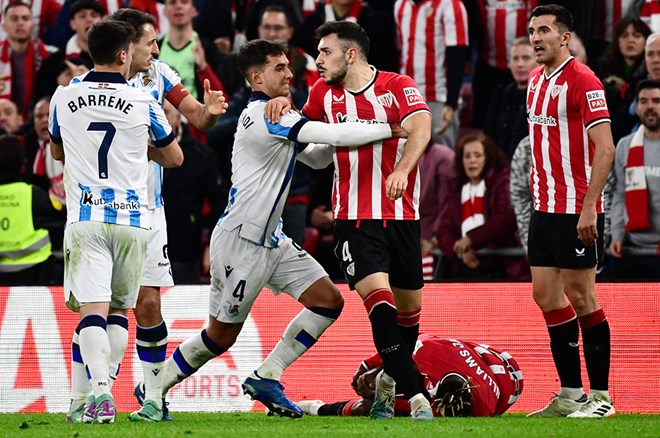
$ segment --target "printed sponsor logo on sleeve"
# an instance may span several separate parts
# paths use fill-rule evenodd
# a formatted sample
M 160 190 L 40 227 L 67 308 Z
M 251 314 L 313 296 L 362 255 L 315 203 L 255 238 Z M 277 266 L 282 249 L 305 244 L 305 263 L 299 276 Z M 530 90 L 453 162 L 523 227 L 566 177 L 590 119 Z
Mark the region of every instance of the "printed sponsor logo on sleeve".
M 408 105 L 410 106 L 418 104 L 424 104 L 425 102 L 419 90 L 415 87 L 406 87 L 403 89 Z
M 586 92 L 586 96 L 589 108 L 591 112 L 601 111 L 603 110 L 607 110 L 607 105 L 605 97 L 605 93 L 604 90 L 594 90 Z

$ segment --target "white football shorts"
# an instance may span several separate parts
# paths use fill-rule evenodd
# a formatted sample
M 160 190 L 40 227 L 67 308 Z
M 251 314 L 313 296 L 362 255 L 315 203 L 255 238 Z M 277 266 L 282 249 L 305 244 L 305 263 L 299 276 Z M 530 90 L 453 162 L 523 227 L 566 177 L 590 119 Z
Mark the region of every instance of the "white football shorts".
M 151 227 L 148 242 L 146 259 L 144 263 L 143 273 L 140 285 L 157 287 L 174 285 L 173 280 L 167 246 L 167 227 L 164 207 L 147 210 L 150 215 Z
M 255 300 L 264 287 L 268 287 L 275 295 L 283 292 L 298 300 L 304 291 L 318 280 L 328 275 L 318 262 L 289 238 L 277 248 L 267 248 L 239 236 L 240 226 L 231 231 L 215 226 L 210 243 L 211 263 L 211 284 L 209 300 L 209 314 L 214 316 L 218 321 L 228 323 L 240 323 L 245 321 Z
M 64 235 L 64 253 L 65 257 L 64 288 L 66 304 L 71 310 L 78 311 L 81 305 L 89 303 L 108 302 L 114 307 L 120 309 L 133 308 L 136 304 L 147 247 L 149 230 L 135 227 L 90 221 L 67 224 Z

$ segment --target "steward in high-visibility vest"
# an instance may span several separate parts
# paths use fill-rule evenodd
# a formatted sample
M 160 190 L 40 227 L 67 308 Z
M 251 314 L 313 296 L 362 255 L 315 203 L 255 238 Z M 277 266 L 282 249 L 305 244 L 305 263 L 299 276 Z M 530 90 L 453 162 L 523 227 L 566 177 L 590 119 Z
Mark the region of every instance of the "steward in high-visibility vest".
M 48 231 L 44 229 L 34 229 L 32 214 L 32 186 L 20 181 L 8 184 L 0 185 L 0 273 L 10 273 L 25 270 L 45 261 L 51 256 L 51 244 Z
M 64 213 L 56 210 L 53 206 L 46 191 L 23 181 L 24 177 L 23 172 L 26 167 L 24 147 L 20 139 L 14 136 L 2 135 L 0 139 L 0 285 L 50 285 L 53 280 L 53 265 L 50 236 L 46 226 L 60 226 L 65 222 Z

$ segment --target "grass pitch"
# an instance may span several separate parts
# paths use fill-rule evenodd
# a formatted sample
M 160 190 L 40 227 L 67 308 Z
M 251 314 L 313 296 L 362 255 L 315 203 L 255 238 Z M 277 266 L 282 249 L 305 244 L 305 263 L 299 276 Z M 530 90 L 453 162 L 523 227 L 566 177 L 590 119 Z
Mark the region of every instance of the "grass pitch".
M 131 423 L 125 413 L 119 413 L 116 423 L 108 425 L 66 424 L 64 414 L 0 414 L 0 436 L 13 438 L 36 437 L 71 437 L 76 438 L 99 437 L 142 437 L 155 438 L 178 437 L 308 437 L 330 437 L 343 436 L 380 437 L 467 436 L 472 437 L 578 437 L 582 438 L 629 437 L 647 437 L 660 438 L 660 415 L 619 414 L 616 418 L 600 419 L 531 419 L 519 414 L 513 414 L 495 418 L 437 418 L 433 423 L 414 423 L 408 418 L 399 418 L 389 421 L 374 421 L 367 418 L 319 417 L 307 416 L 298 420 L 266 416 L 262 413 L 173 413 L 177 421 L 153 424 Z

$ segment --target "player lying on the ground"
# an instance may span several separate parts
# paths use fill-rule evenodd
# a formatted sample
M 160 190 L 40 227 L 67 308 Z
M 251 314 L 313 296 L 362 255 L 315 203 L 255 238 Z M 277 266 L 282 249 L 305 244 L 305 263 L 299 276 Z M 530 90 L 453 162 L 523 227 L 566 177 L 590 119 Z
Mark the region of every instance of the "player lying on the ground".
M 419 370 L 436 416 L 493 416 L 502 414 L 518 400 L 523 388 L 523 376 L 519 366 L 509 353 L 501 351 L 487 345 L 442 338 L 434 335 L 421 334 L 412 357 Z M 325 403 L 319 400 L 304 400 L 297 403 L 306 414 L 324 416 L 368 416 L 373 402 L 376 375 L 382 364 L 379 356 L 375 355 L 362 363 L 353 378 L 352 387 L 361 398 L 331 403 Z M 406 399 L 397 396 L 394 408 L 395 415 L 406 416 L 410 415 L 410 406 Z

